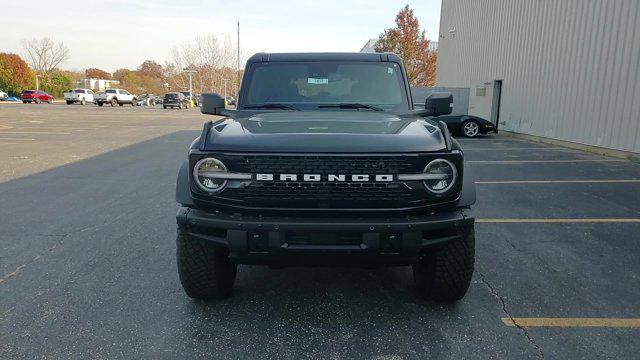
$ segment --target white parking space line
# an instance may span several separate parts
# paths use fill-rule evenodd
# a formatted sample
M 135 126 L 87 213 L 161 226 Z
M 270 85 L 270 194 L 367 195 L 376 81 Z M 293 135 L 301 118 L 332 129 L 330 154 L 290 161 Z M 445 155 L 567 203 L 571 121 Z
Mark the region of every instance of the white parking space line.
M 0 140 L 20 141 L 35 141 L 35 139 L 31 138 L 18 138 L 8 137 L 6 138 L 0 137 Z
M 575 179 L 577 180 L 518 180 L 510 181 L 512 180 L 504 181 L 476 181 L 475 184 L 563 184 L 586 183 L 640 183 L 640 179 L 615 179 L 593 180 L 581 180 Z
M 593 162 L 626 162 L 629 160 L 619 159 L 568 159 L 564 160 L 470 160 L 466 162 L 471 163 L 496 164 L 510 164 L 533 163 L 570 163 Z

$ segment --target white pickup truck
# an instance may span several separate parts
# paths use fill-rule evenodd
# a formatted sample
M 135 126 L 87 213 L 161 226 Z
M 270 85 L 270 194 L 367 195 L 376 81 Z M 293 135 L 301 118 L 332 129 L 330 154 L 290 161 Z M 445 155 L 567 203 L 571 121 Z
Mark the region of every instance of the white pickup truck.
M 94 102 L 94 92 L 89 89 L 74 89 L 67 92 L 63 93 L 63 97 L 67 104 L 70 105 L 77 102 L 83 105 L 88 102 Z
M 104 93 L 100 93 L 96 95 L 95 101 L 99 106 L 103 106 L 106 102 L 112 106 L 118 105 L 122 106 L 125 104 L 130 104 L 135 107 L 136 103 L 136 96 L 123 89 L 107 89 Z

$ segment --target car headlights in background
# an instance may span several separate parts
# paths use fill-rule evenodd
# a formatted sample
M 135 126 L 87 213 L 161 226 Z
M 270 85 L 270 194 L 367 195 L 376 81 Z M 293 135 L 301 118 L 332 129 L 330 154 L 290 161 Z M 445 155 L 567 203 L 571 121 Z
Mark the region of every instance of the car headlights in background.
M 196 163 L 193 169 L 193 177 L 197 185 L 203 190 L 209 193 L 215 193 L 221 191 L 225 186 L 227 182 L 227 176 L 226 178 L 227 169 L 221 161 L 215 158 L 208 157 L 200 160 Z
M 454 186 L 457 176 L 457 170 L 455 165 L 450 161 L 443 159 L 436 159 L 428 163 L 423 172 L 426 178 L 423 181 L 425 188 L 432 193 L 440 195 L 446 193 Z

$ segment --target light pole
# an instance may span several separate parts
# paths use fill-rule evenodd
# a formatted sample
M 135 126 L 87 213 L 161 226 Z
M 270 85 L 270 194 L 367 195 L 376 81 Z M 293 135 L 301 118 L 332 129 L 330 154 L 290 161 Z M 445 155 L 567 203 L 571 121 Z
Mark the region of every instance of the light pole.
M 232 79 L 225 78 L 221 79 L 224 81 L 224 97 L 226 100 L 227 96 L 227 82 L 231 80 Z
M 39 90 L 39 79 L 41 75 L 37 74 L 35 75 L 36 79 L 36 90 Z
M 198 71 L 192 70 L 185 70 L 187 69 L 183 70 L 189 74 L 189 90 L 190 98 L 193 99 L 192 86 L 192 74 Z

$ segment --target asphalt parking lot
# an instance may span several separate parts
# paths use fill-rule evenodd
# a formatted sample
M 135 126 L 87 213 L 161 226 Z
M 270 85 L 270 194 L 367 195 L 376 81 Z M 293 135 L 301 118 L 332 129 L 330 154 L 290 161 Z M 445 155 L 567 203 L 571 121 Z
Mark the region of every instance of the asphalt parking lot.
M 453 306 L 426 302 L 414 295 L 410 268 L 362 269 L 295 268 L 276 270 L 260 267 L 241 266 L 232 299 L 214 302 L 194 302 L 181 291 L 175 261 L 175 176 L 187 148 L 207 118 L 196 109 L 174 110 L 147 108 L 15 104 L 0 107 L 0 358 L 315 358 L 356 359 L 464 358 L 529 359 L 638 358 L 640 343 L 640 164 L 498 135 L 461 141 L 476 177 L 479 203 L 471 210 L 476 217 L 477 260 L 473 283 L 465 299 Z

